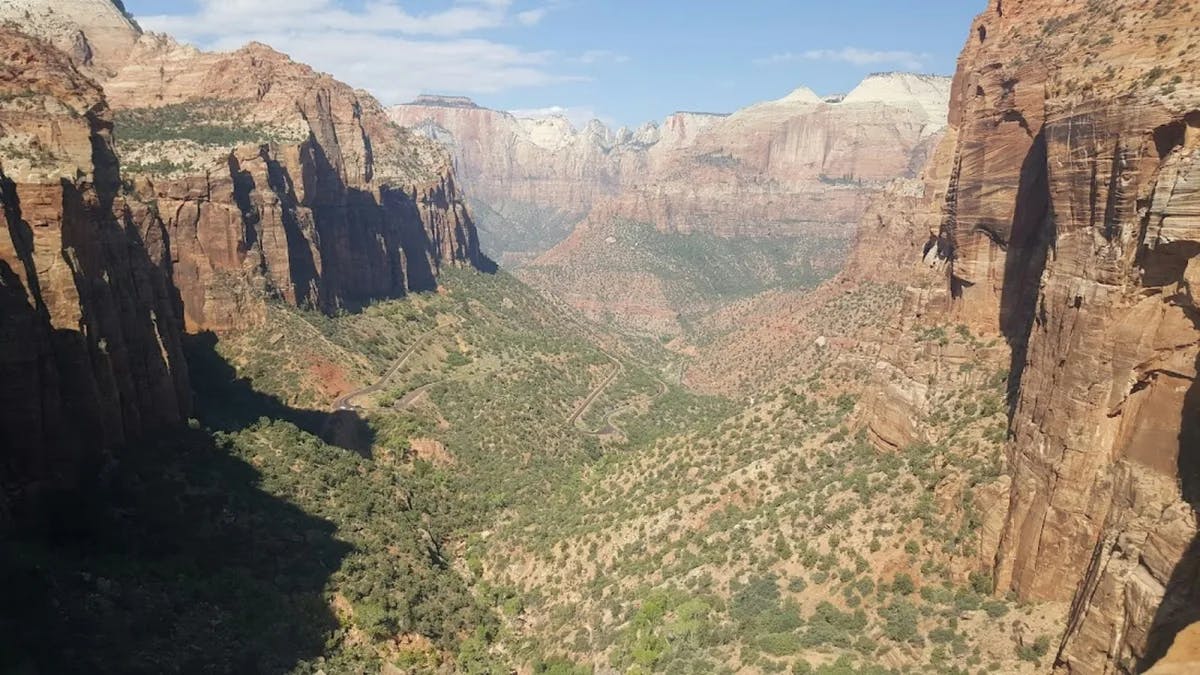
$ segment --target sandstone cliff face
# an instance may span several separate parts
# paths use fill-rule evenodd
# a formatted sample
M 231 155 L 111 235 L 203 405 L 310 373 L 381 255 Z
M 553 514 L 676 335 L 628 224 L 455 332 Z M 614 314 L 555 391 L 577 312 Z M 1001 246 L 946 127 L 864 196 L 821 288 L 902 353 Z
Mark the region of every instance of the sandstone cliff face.
M 994 561 L 998 588 L 1035 600 L 1070 601 L 1073 609 L 1058 660 L 1065 671 L 1083 673 L 1130 672 L 1160 656 L 1177 629 L 1200 612 L 1196 510 L 1200 500 L 1200 388 L 1196 381 L 1200 326 L 1192 285 L 1199 272 L 1200 93 L 1194 44 L 1200 31 L 1200 8 L 1188 3 L 1158 2 L 1066 3 L 1047 0 L 993 0 L 973 26 L 955 78 L 948 133 L 951 150 L 936 155 L 923 202 L 867 221 L 863 229 L 919 241 L 935 205 L 941 215 L 912 270 L 945 270 L 944 285 L 929 285 L 926 271 L 907 277 L 918 295 L 951 320 L 1006 338 L 1012 354 L 1010 379 L 1009 506 Z M 858 253 L 859 269 L 870 268 L 871 254 Z
M 68 54 L 75 66 L 91 76 L 103 78 L 122 65 L 141 34 L 140 28 L 131 20 L 120 0 L 6 0 L 0 11 L 0 23 L 8 21 L 16 29 L 44 40 Z
M 190 394 L 175 303 L 163 274 L 149 259 L 119 194 L 119 171 L 111 140 L 112 119 L 99 87 L 76 70 L 62 52 L 10 30 L 0 29 L 0 246 L 0 447 L 4 448 L 0 466 L 0 521 L 18 512 L 43 491 L 69 487 L 104 462 L 104 451 L 162 426 L 178 423 L 190 413 Z
M 676 113 L 662 123 L 612 133 L 596 122 L 576 133 L 564 119 L 524 120 L 478 107 L 466 100 L 429 99 L 392 110 L 393 117 L 449 145 L 464 176 L 476 176 L 484 205 L 492 245 L 518 245 L 519 254 L 508 248 L 500 260 L 521 265 L 521 279 L 599 320 L 614 320 L 635 331 L 660 336 L 679 334 L 703 314 L 753 293 L 790 284 L 811 286 L 837 272 L 856 223 L 872 197 L 898 176 L 914 176 L 936 143 L 945 120 L 948 79 L 902 74 L 870 76 L 848 96 L 825 101 L 806 89 L 726 115 Z M 496 232 L 548 217 L 558 228 L 534 226 L 515 239 Z
M 784 230 L 793 234 L 812 224 L 854 223 L 873 192 L 897 176 L 914 175 L 928 151 L 930 137 L 944 125 L 949 83 L 945 78 L 890 74 L 870 77 L 841 102 L 828 102 L 803 89 L 779 100 L 759 104 L 728 115 L 678 112 L 659 124 L 649 123 L 637 130 L 611 131 L 595 121 L 578 132 L 563 118 L 531 120 L 481 108 L 468 101 L 430 97 L 389 110 L 393 119 L 444 143 L 454 155 L 458 167 L 473 194 L 502 215 L 546 211 L 573 216 L 576 223 L 597 207 L 626 219 L 650 223 L 664 231 L 713 233 L 725 236 L 759 236 Z M 535 252 L 551 247 L 555 238 L 524 241 Z M 569 230 L 559 226 L 555 236 L 563 239 Z
M 127 64 L 105 84 L 117 113 L 118 148 L 131 165 L 136 196 L 150 206 L 141 214 L 144 223 L 162 222 L 166 237 L 153 242 L 170 261 L 189 330 L 238 328 L 262 319 L 266 296 L 328 311 L 410 291 L 434 289 L 441 265 L 482 263 L 473 223 L 462 200 L 446 153 L 432 142 L 396 127 L 372 98 L 261 45 L 251 45 L 230 54 L 204 54 L 157 35 L 142 38 Z
M 519 263 L 565 237 L 576 223 L 583 219 L 593 204 L 618 193 L 626 177 L 647 171 L 644 134 L 616 136 L 598 123 L 577 133 L 564 118 L 520 119 L 511 114 L 479 107 L 466 98 L 423 96 L 412 104 L 393 107 L 388 112 L 394 121 L 444 145 L 453 154 L 456 171 L 476 202 L 489 253 L 505 263 Z
M 230 330 L 253 325 L 265 319 L 265 300 L 271 297 L 328 311 L 435 287 L 438 270 L 445 264 L 482 264 L 475 227 L 462 198 L 447 153 L 434 143 L 397 127 L 373 98 L 262 45 L 253 44 L 232 53 L 205 53 L 161 35 L 142 33 L 112 0 L 23 0 L 0 7 L 0 17 L 65 48 L 75 34 L 88 50 L 69 52 L 76 64 L 99 79 L 115 112 L 117 150 L 124 162 L 132 222 L 140 229 L 153 257 L 168 271 L 179 291 L 187 330 Z

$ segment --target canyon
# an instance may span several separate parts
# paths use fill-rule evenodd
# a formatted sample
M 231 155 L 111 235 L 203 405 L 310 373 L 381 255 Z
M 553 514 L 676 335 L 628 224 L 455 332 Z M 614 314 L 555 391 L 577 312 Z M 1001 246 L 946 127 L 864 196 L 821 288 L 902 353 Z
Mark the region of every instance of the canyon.
M 15 0 L 0 10 L 0 246 L 0 534 L 19 533 L 0 561 L 31 615 L 0 614 L 0 667 L 360 672 L 880 672 L 897 669 L 1095 674 L 1191 672 L 1200 610 L 1200 317 L 1192 284 L 1200 281 L 1200 7 L 1167 1 L 991 0 L 970 27 L 953 79 L 901 74 L 871 75 L 847 95 L 823 98 L 806 89 L 726 115 L 682 112 L 635 130 L 517 117 L 459 97 L 427 96 L 393 109 L 260 43 L 211 54 L 139 28 L 119 2 Z M 349 426 L 365 441 L 344 444 L 326 431 Z M 90 515 L 67 497 L 100 499 Z M 148 638 L 124 625 L 164 625 Z M 498 272 L 485 251 L 518 269 Z
M 833 344 L 845 359 L 869 364 L 874 373 L 862 390 L 858 424 L 882 453 L 940 437 L 929 419 L 940 393 L 961 384 L 969 352 L 912 338 L 943 326 L 979 336 L 983 361 L 1007 373 L 1010 414 L 1006 477 L 977 492 L 978 507 L 993 515 L 977 563 L 994 574 L 995 588 L 1029 600 L 1071 603 L 1056 663 L 1067 673 L 1139 672 L 1162 656 L 1178 631 L 1196 618 L 1197 599 L 1196 424 L 1196 323 L 1189 283 L 1195 262 L 1193 165 L 1197 123 L 1194 69 L 1195 9 L 1166 3 L 1075 6 L 993 1 L 973 25 L 956 74 L 947 131 L 917 180 L 897 181 L 866 211 L 844 271 L 815 293 L 770 293 L 729 307 L 706 319 L 701 331 L 718 335 L 686 375 L 691 385 L 709 391 L 763 390 L 805 376 L 805 366 Z M 838 328 L 807 318 L 843 295 L 881 286 L 900 288 L 890 329 Z
M 191 395 L 180 339 L 184 333 L 231 330 L 262 324 L 271 298 L 328 312 L 435 287 L 438 270 L 446 264 L 486 265 L 444 151 L 392 125 L 377 102 L 260 44 L 229 54 L 206 54 L 161 35 L 143 34 L 118 5 L 105 0 L 5 3 L 0 18 L 25 32 L 6 29 L 0 149 L 6 236 L 2 237 L 6 316 L 3 438 L 13 454 L 2 480 L 12 495 L 72 486 L 106 460 L 105 451 L 189 418 Z M 24 36 L 28 33 L 48 39 L 60 50 Z
M 893 179 L 915 175 L 946 123 L 949 79 L 897 72 L 869 76 L 847 95 L 823 98 L 803 87 L 778 100 L 759 103 L 730 114 L 677 112 L 661 122 L 613 131 L 595 119 L 578 131 L 563 117 L 524 118 L 478 106 L 466 98 L 428 96 L 388 110 L 394 120 L 444 144 L 452 154 L 480 221 L 488 251 L 504 264 L 518 267 L 521 279 L 570 303 L 593 319 L 610 319 L 647 333 L 677 334 L 692 317 L 714 309 L 713 299 L 692 287 L 716 261 L 645 259 L 637 244 L 656 234 L 630 231 L 630 227 L 662 234 L 669 249 L 697 234 L 698 248 L 727 249 L 726 242 L 748 246 L 757 272 L 730 272 L 738 277 L 722 285 L 762 291 L 789 276 L 827 276 L 838 267 L 855 225 L 871 198 Z M 816 251 L 797 240 L 825 242 Z M 783 257 L 786 269 L 778 269 L 771 256 Z
M 608 214 L 648 222 L 667 232 L 707 231 L 727 236 L 762 234 L 776 224 L 819 222 L 844 225 L 856 221 L 870 190 L 836 189 L 848 185 L 877 189 L 895 177 L 911 175 L 920 167 L 935 135 L 945 126 L 949 79 L 895 72 L 870 76 L 847 95 L 823 99 L 804 87 L 781 99 L 760 103 L 731 114 L 676 112 L 660 123 L 649 122 L 634 130 L 622 128 L 614 132 L 597 119 L 577 131 L 565 117 L 520 118 L 509 113 L 483 108 L 465 98 L 429 96 L 389 109 L 390 118 L 444 144 L 452 152 L 463 181 L 487 211 L 502 215 L 515 209 L 554 215 L 564 221 L 580 219 L 604 203 Z M 528 250 L 497 250 L 496 255 L 535 253 L 550 249 L 558 240 L 546 238 L 530 241 Z

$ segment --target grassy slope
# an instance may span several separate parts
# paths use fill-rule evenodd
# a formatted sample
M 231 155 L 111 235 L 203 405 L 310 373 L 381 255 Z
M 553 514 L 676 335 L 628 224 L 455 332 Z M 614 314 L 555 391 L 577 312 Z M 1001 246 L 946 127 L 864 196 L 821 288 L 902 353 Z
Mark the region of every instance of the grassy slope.
M 451 271 L 443 292 L 375 305 L 358 314 L 329 318 L 277 307 L 267 328 L 192 347 L 203 427 L 123 456 L 115 507 L 96 508 L 90 536 L 103 545 L 77 550 L 34 540 L 5 551 L 4 568 L 29 589 L 28 605 L 51 608 L 7 629 L 15 644 L 51 633 L 74 647 L 25 659 L 124 670 L 375 670 L 385 662 L 419 671 L 503 672 L 525 664 L 550 673 L 612 666 L 622 671 L 869 672 L 876 664 L 897 670 L 1031 670 L 1053 624 L 1052 607 L 1021 607 L 987 596 L 988 578 L 966 574 L 978 536 L 970 495 L 997 476 L 1003 383 L 995 378 L 963 378 L 938 394 L 930 441 L 891 455 L 876 453 L 852 432 L 863 367 L 831 357 L 811 361 L 805 376 L 744 401 L 693 395 L 676 384 L 679 359 L 654 341 L 622 338 L 581 322 L 509 276 Z M 402 352 L 429 334 L 380 393 L 358 400 L 370 425 L 359 453 L 328 445 L 317 437 L 340 418 L 325 410 L 336 395 L 375 381 Z M 576 428 L 566 424 L 573 411 L 613 370 L 615 357 L 622 369 Z M 586 432 L 612 419 L 617 432 L 599 438 Z
M 518 276 L 536 287 L 587 308 L 589 317 L 609 321 L 627 331 L 653 335 L 675 335 L 723 305 L 774 288 L 811 288 L 833 274 L 845 253 L 846 241 L 832 237 L 806 236 L 760 238 L 726 238 L 703 233 L 664 233 L 647 224 L 616 222 L 595 226 L 575 242 L 577 247 L 522 268 Z
M 716 672 L 723 669 L 771 671 L 848 663 L 942 670 L 958 667 L 1021 672 L 1015 640 L 1049 639 L 1058 608 L 1022 607 L 987 597 L 991 579 L 956 572 L 976 554 L 979 519 L 972 511 L 972 492 L 998 478 L 1003 392 L 999 380 L 986 393 L 971 384 L 945 394 L 936 413 L 954 433 L 895 455 L 881 454 L 847 431 L 853 396 L 821 396 L 825 372 L 782 391 L 718 423 L 694 424 L 687 434 L 657 436 L 624 451 L 607 454 L 580 483 L 562 485 L 541 507 L 493 534 L 479 550 L 500 552 L 492 570 L 498 582 L 537 600 L 526 608 L 526 638 L 540 650 L 559 649 L 573 658 L 606 663 L 623 671 Z M 1023 654 L 1036 662 L 1032 645 Z M 1044 656 L 1048 641 L 1037 646 Z
M 1003 380 L 969 377 L 941 392 L 931 425 L 936 442 L 912 446 L 899 455 L 880 455 L 853 435 L 855 397 L 869 376 L 862 365 L 811 357 L 804 380 L 740 402 L 692 396 L 673 382 L 675 357 L 648 341 L 619 354 L 624 369 L 573 430 L 562 424 L 588 392 L 613 370 L 594 328 L 586 336 L 578 324 L 511 279 L 465 274 L 448 280 L 449 294 L 374 307 L 363 316 L 332 321 L 350 335 L 393 311 L 439 315 L 448 332 L 398 377 L 375 403 L 394 406 L 411 390 L 440 379 L 403 412 L 374 412 L 378 427 L 401 417 L 444 444 L 453 464 L 430 469 L 445 480 L 457 514 L 457 566 L 481 599 L 504 618 L 494 651 L 521 664 L 554 655 L 583 664 L 703 672 L 724 668 L 766 670 L 852 664 L 1018 670 L 1018 638 L 1028 659 L 1036 659 L 1034 638 L 1050 632 L 1055 608 L 1021 608 L 987 596 L 988 579 L 963 573 L 977 546 L 979 519 L 971 510 L 971 492 L 998 476 L 1003 409 Z M 855 296 L 835 296 L 813 318 L 849 316 L 854 327 L 871 320 Z M 604 426 L 611 412 L 619 433 L 599 439 L 583 432 Z M 969 342 L 969 336 L 939 332 L 943 339 Z M 998 623 L 1008 637 L 994 639 Z M 608 334 L 606 351 L 618 349 Z

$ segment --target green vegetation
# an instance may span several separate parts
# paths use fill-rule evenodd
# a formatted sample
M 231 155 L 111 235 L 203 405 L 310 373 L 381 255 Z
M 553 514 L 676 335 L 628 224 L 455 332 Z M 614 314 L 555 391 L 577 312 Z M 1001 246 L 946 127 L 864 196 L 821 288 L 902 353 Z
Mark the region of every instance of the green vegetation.
M 548 250 L 568 236 L 572 228 L 586 217 L 586 213 L 572 213 L 524 202 L 486 202 L 469 198 L 468 202 L 479 232 L 482 249 L 499 260 L 504 267 L 511 268 L 527 261 L 527 256 Z
M 5 547 L 0 560 L 6 579 L 24 581 L 8 587 L 12 600 L 30 611 L 0 639 L 0 671 L 19 667 L 23 657 L 56 666 L 52 671 L 157 672 L 309 671 L 321 667 L 338 673 L 379 667 L 376 651 L 349 638 L 358 630 L 379 637 L 405 633 L 425 634 L 439 649 L 454 650 L 464 629 L 494 632 L 496 623 L 454 572 L 439 562 L 436 545 L 440 540 L 439 489 L 416 471 L 366 460 L 326 444 L 286 422 L 265 420 L 234 434 L 187 431 L 123 452 L 119 483 L 77 505 L 87 519 L 76 523 L 86 547 L 32 540 Z M 24 651 L 50 633 L 62 647 L 49 654 Z M 393 485 L 403 482 L 416 500 L 397 503 Z
M 134 174 L 146 174 L 159 176 L 177 173 L 185 173 L 194 172 L 197 167 L 190 162 L 176 162 L 166 159 L 156 161 L 147 163 L 128 163 L 123 168 L 128 172 Z
M 841 257 L 845 250 L 845 241 L 828 237 L 720 237 L 702 232 L 681 233 L 663 232 L 648 224 L 625 223 L 618 227 L 616 236 L 625 249 L 631 249 L 646 259 L 650 269 L 677 288 L 675 299 L 682 303 L 693 298 L 701 301 L 724 300 L 746 297 L 770 288 L 805 288 L 814 286 L 830 276 L 835 268 L 814 266 L 827 256 Z
M 863 179 L 854 177 L 853 175 L 833 176 L 829 176 L 821 173 L 818 177 L 820 182 L 827 185 L 842 186 L 848 186 L 861 187 L 863 184 Z
M 807 289 L 834 275 L 844 257 L 849 240 L 841 237 L 810 234 L 767 236 L 719 236 L 700 231 L 684 233 L 662 231 L 648 224 L 620 220 L 600 228 L 564 254 L 567 259 L 521 267 L 519 276 L 536 287 L 594 300 L 600 307 L 630 304 L 652 308 L 650 323 L 631 320 L 619 312 L 595 317 L 619 326 L 619 331 L 660 336 L 665 332 L 677 333 L 680 326 L 690 330 L 705 316 L 728 303 L 772 289 Z M 795 223 L 795 231 L 806 232 L 806 223 Z M 660 328 L 665 323 L 675 329 Z
M 240 121 L 244 116 L 237 104 L 217 100 L 200 99 L 192 101 L 155 107 L 119 110 L 114 113 L 114 127 L 119 149 L 155 142 L 172 141 L 189 141 L 200 145 L 228 148 L 243 144 L 262 143 L 285 140 L 280 134 L 261 123 Z
M 24 605 L 48 608 L 8 634 L 10 642 L 42 630 L 79 639 L 53 663 L 83 663 L 93 670 L 378 671 L 385 663 L 412 672 L 506 673 L 517 667 L 566 675 L 610 668 L 632 673 L 792 672 L 881 673 L 879 662 L 904 663 L 922 672 L 985 657 L 1008 665 L 1045 656 L 1049 647 L 998 638 L 994 626 L 1028 620 L 1030 610 L 991 596 L 992 576 L 962 567 L 978 547 L 980 524 L 972 494 L 998 477 L 1005 379 L 986 366 L 953 372 L 930 396 L 929 437 L 893 452 L 879 452 L 856 424 L 862 386 L 826 359 L 814 360 L 807 376 L 743 401 L 694 394 L 678 384 L 680 357 L 653 340 L 612 334 L 581 321 L 508 276 L 449 269 L 442 292 L 381 303 L 334 317 L 273 305 L 268 325 L 215 341 L 196 338 L 190 347 L 199 413 L 190 431 L 123 453 L 115 508 L 97 508 L 91 536 L 105 543 L 100 556 L 31 540 L 3 552 L 4 570 L 28 581 Z M 814 314 L 850 321 L 879 288 L 841 297 Z M 376 382 L 388 371 L 379 392 L 355 400 L 362 414 L 328 411 L 337 395 Z M 934 335 L 964 349 L 985 348 L 969 331 L 954 329 Z M 567 422 L 602 382 L 608 382 L 578 426 Z M 66 624 L 76 615 L 94 617 L 84 625 Z

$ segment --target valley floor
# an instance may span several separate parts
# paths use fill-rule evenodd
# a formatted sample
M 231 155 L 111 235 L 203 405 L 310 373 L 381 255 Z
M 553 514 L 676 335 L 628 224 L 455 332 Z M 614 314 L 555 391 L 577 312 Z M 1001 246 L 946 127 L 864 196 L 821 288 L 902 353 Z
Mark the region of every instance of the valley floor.
M 222 338 L 196 336 L 188 348 L 200 405 L 192 430 L 133 450 L 113 470 L 117 479 L 81 535 L 97 545 L 79 548 L 55 540 L 30 540 L 3 552 L 3 570 L 18 583 L 30 615 L 5 627 L 5 668 L 49 659 L 69 670 L 144 672 L 594 672 L 749 673 L 1044 672 L 1066 607 L 1024 604 L 996 595 L 975 561 L 994 528 L 994 505 L 973 500 L 1002 480 L 1006 382 L 983 344 L 967 332 L 913 331 L 908 340 L 966 353 L 960 372 L 940 385 L 925 441 L 884 453 L 868 441 L 860 419 L 873 362 L 861 353 L 833 346 L 814 350 L 800 372 L 753 389 L 703 396 L 681 385 L 704 360 L 703 346 L 669 351 L 660 340 L 632 337 L 589 323 L 507 275 L 452 270 L 440 290 L 333 318 L 274 306 L 266 327 Z M 839 295 L 814 316 L 851 320 L 857 300 Z M 66 647 L 20 655 L 41 633 Z M 881 287 L 860 289 L 863 303 L 889 302 Z

